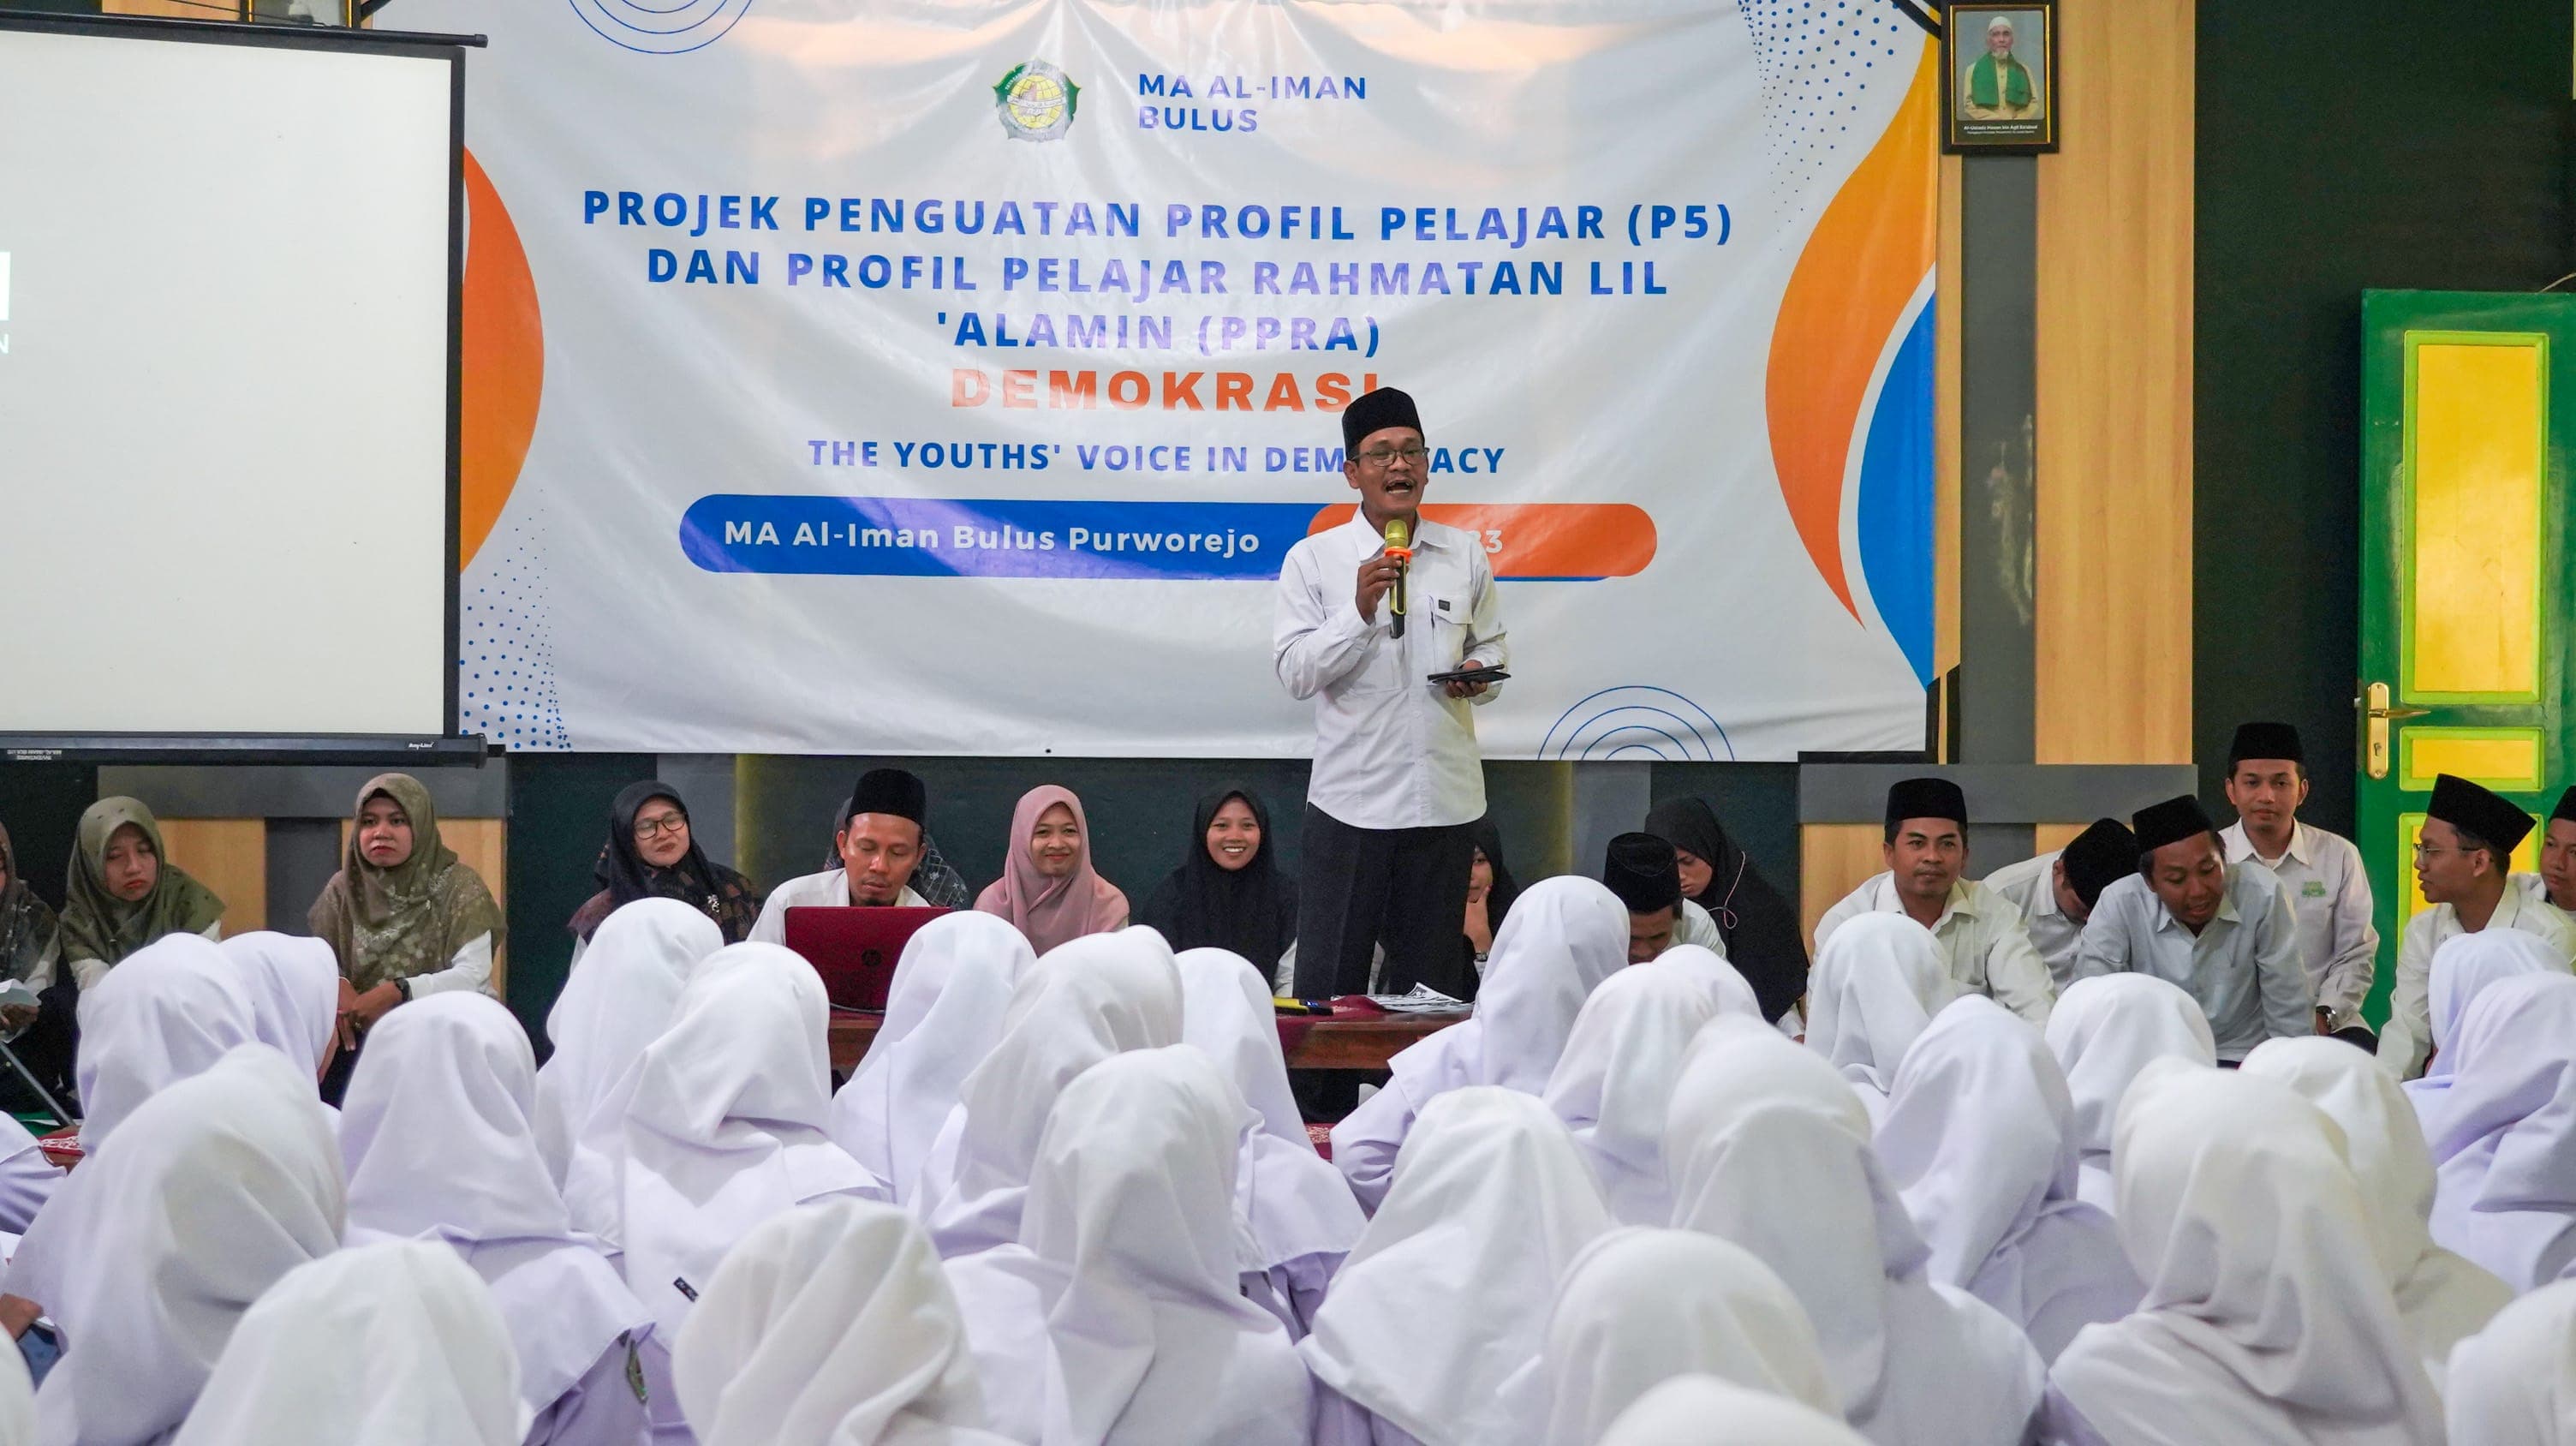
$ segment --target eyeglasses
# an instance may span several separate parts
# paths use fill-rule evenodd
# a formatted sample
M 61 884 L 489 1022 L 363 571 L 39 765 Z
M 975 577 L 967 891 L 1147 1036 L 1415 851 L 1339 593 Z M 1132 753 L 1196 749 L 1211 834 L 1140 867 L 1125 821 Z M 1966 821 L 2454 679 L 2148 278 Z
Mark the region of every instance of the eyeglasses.
M 665 834 L 677 834 L 686 831 L 687 825 L 685 817 L 675 815 L 648 819 L 638 819 L 633 828 L 639 838 L 650 839 Z
M 1428 455 L 1427 449 L 1419 444 L 1398 449 L 1375 449 L 1359 454 L 1358 460 L 1380 468 L 1386 467 L 1399 460 L 1413 466 L 1421 465 Z

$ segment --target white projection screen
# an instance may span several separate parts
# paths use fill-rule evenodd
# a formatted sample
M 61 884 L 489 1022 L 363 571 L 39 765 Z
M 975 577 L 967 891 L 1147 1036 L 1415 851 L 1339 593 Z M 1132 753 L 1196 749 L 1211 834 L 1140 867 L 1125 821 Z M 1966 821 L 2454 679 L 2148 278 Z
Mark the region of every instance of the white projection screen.
M 153 23 L 0 18 L 0 601 L 0 747 L 13 735 L 443 735 L 453 727 L 454 406 L 460 50 L 455 44 Z

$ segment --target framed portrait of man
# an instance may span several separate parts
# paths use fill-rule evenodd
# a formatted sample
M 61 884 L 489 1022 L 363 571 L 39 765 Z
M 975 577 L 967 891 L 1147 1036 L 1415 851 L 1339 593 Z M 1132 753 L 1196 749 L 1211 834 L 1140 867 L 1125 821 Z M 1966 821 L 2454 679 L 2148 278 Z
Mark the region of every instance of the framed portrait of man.
M 2037 153 L 2057 150 L 2057 0 L 2025 0 L 2018 4 L 1986 6 L 1952 5 L 1943 32 L 1945 150 L 1981 153 Z

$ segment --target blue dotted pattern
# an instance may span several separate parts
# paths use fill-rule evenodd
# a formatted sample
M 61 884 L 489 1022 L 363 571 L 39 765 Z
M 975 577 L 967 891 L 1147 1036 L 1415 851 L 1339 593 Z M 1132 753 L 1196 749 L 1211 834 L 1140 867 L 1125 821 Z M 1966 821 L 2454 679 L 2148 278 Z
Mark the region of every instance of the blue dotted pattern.
M 1841 168 L 1852 163 L 1842 152 L 1846 144 L 1865 149 L 1877 133 L 1851 131 L 1873 86 L 1909 84 L 1926 38 L 1920 27 L 1887 0 L 1742 0 L 1754 47 L 1772 183 L 1778 193 L 1806 195 L 1819 208 L 1829 197 L 1816 184 L 1827 167 Z
M 569 750 L 574 746 L 561 708 L 550 623 L 544 601 L 547 581 L 542 548 L 544 530 L 540 518 L 534 526 L 517 522 L 488 539 L 472 575 L 461 585 L 460 612 L 459 709 L 461 729 L 516 750 Z

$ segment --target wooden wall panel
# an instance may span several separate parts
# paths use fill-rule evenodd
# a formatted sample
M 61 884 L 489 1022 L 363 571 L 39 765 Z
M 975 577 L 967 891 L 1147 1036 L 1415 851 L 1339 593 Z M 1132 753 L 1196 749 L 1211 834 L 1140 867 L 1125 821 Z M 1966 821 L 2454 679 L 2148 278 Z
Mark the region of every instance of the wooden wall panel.
M 2061 11 L 2062 152 L 2040 159 L 2038 208 L 2036 756 L 2040 763 L 2187 762 L 2191 759 L 2195 18 L 2191 0 L 2121 0 L 2067 6 Z
M 2034 853 L 2044 853 L 2062 849 L 2091 825 L 2089 821 L 2085 823 L 2069 824 L 2039 824 L 2034 826 Z
M 1804 935 L 1812 944 L 1815 928 L 1823 914 L 1865 880 L 1884 870 L 1884 827 L 1880 824 L 1806 824 L 1801 831 L 1800 911 Z
M 163 819 L 159 825 L 171 861 L 224 900 L 223 931 L 226 937 L 267 928 L 266 820 L 255 819 Z M 301 920 L 293 924 L 301 932 Z

